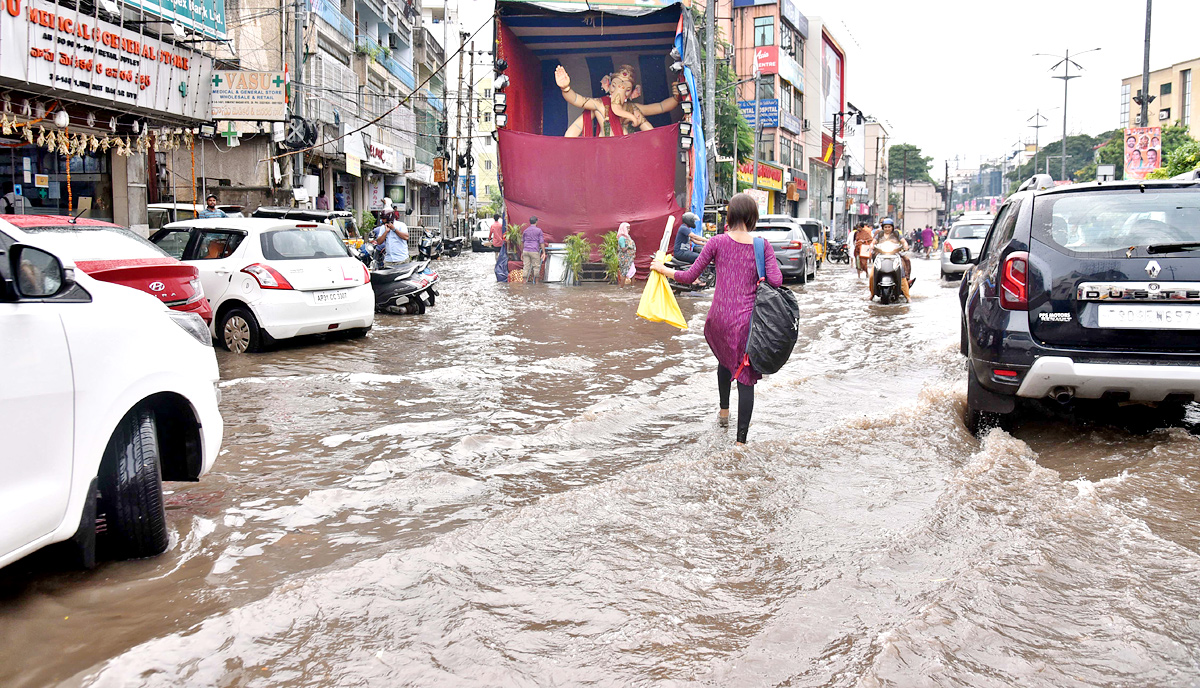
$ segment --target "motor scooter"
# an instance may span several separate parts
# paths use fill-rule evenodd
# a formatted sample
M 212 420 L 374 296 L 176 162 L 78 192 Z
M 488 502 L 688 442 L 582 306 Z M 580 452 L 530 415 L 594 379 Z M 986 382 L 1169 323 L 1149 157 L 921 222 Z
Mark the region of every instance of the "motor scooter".
M 455 257 L 461 254 L 464 249 L 464 237 L 451 237 L 449 238 L 442 238 L 444 252 L 447 257 Z
M 701 272 L 695 281 L 689 284 L 680 283 L 672 279 L 667 280 L 674 293 L 697 292 L 712 288 L 715 284 L 715 266 L 710 262 Z M 688 270 L 692 267 L 692 263 L 687 263 L 673 258 L 666 262 L 665 266 L 678 271 Z
M 847 242 L 843 240 L 831 242 L 829 251 L 827 257 L 831 263 L 841 263 L 850 264 L 850 257 Z
M 903 293 L 900 280 L 905 279 L 901 251 L 902 247 L 900 243 L 893 241 L 886 241 L 875 245 L 876 253 L 873 263 L 873 272 L 872 276 L 874 296 L 878 296 L 881 304 L 886 305 L 897 301 Z
M 400 314 L 424 314 L 428 307 L 434 306 L 440 293 L 436 287 L 439 281 L 439 276 L 429 265 L 429 261 L 416 261 L 395 267 L 371 271 L 371 282 L 375 295 L 375 308 L 377 313 Z
M 421 259 L 432 260 L 441 257 L 443 250 L 443 242 L 440 231 L 429 228 L 424 229 L 418 247 L 418 254 Z

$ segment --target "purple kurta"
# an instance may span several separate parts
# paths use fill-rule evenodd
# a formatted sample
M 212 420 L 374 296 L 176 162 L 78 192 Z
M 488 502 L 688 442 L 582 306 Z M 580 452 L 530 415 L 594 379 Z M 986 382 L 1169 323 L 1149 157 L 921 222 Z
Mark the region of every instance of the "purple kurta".
M 715 263 L 716 275 L 715 293 L 706 318 L 704 330 L 706 340 L 719 363 L 732 373 L 736 372 L 744 357 L 755 300 L 758 277 L 753 244 L 741 244 L 723 233 L 710 239 L 691 268 L 676 273 L 675 280 L 686 283 L 693 282 L 710 262 Z M 782 275 L 770 244 L 765 244 L 765 271 L 767 282 L 774 286 L 782 286 Z M 754 385 L 762 376 L 747 364 L 735 380 L 743 384 Z

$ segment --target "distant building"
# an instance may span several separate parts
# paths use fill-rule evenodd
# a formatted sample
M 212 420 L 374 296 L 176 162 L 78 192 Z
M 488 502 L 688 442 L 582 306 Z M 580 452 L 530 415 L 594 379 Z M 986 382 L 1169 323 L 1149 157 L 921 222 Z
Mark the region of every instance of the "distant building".
M 1189 128 L 1189 134 L 1194 138 L 1200 138 L 1200 130 L 1197 126 L 1200 109 L 1194 97 L 1193 76 L 1200 67 L 1200 57 L 1191 60 L 1177 63 L 1169 67 L 1150 72 L 1149 76 L 1150 94 L 1155 97 L 1148 107 L 1148 122 L 1142 126 L 1167 126 L 1177 122 Z M 1133 97 L 1141 93 L 1142 75 L 1138 74 L 1122 80 L 1120 107 L 1120 127 L 1139 126 L 1137 120 L 1141 107 L 1133 101 Z

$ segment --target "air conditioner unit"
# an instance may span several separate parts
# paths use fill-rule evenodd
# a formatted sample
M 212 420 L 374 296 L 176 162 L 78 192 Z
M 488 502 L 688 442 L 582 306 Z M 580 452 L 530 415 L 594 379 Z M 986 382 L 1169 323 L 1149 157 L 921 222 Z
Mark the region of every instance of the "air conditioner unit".
M 400 35 L 393 33 L 389 35 L 389 47 L 392 49 L 399 49 L 401 46 Z
M 802 119 L 802 131 L 806 132 L 811 130 L 810 120 L 806 119 Z
M 415 171 L 415 158 L 406 156 L 404 159 L 404 172 L 411 172 Z
M 1158 119 L 1161 121 L 1165 121 L 1170 119 L 1170 109 L 1163 109 L 1158 112 Z

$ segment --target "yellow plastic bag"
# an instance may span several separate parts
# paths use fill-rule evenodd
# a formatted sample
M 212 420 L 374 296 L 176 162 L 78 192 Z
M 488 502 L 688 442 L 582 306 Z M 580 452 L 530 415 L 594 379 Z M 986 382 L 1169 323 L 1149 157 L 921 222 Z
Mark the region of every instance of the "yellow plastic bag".
M 652 322 L 663 322 L 681 329 L 689 329 L 682 314 L 668 280 L 662 275 L 657 272 L 651 271 L 646 283 L 637 312 L 638 316 Z M 656 253 L 656 260 L 664 260 L 665 254 L 661 250 Z

